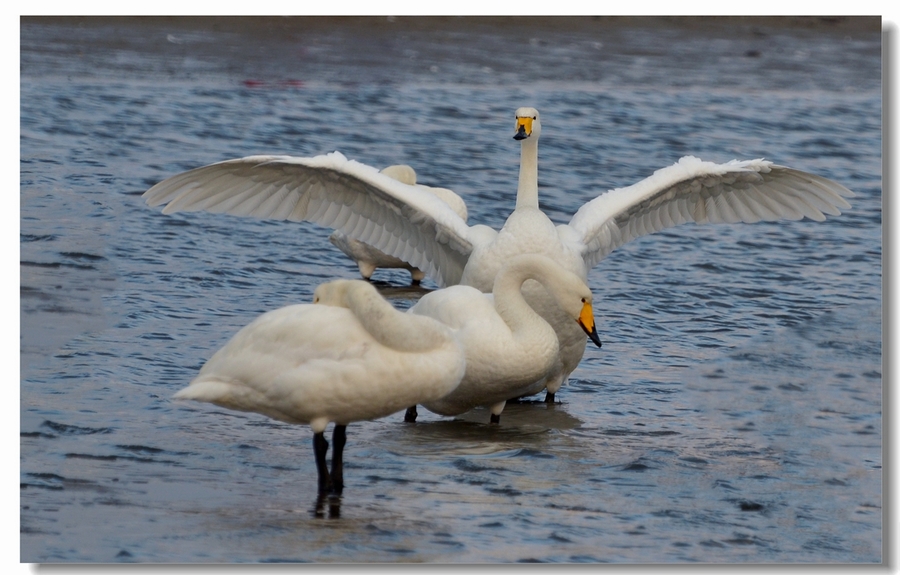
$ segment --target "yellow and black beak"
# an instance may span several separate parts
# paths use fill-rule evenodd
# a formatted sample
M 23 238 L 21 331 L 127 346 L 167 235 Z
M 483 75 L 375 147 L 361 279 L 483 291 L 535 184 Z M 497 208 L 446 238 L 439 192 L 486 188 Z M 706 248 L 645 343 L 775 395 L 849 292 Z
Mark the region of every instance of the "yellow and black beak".
M 599 338 L 594 321 L 592 306 L 590 302 L 585 301 L 578 319 L 578 323 L 587 334 L 591 341 L 595 343 L 599 349 L 602 345 L 602 344 Z
M 515 140 L 522 140 L 531 136 L 532 132 L 534 119 L 530 117 L 517 117 L 517 126 L 515 135 L 513 136 Z

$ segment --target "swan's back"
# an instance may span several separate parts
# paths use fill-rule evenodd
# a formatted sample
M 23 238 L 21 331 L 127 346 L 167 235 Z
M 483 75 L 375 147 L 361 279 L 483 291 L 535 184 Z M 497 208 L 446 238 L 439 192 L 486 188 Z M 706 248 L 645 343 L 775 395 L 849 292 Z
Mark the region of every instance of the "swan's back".
M 490 294 L 486 294 L 471 286 L 457 285 L 431 292 L 423 296 L 415 305 L 411 307 L 408 313 L 432 318 L 457 331 L 475 321 L 489 321 L 500 322 L 493 305 L 493 299 Z
M 415 404 L 436 399 L 452 391 L 464 374 L 465 360 L 462 349 L 451 334 L 426 351 L 402 351 L 386 346 L 370 333 L 353 310 L 344 307 L 300 304 L 267 312 L 242 329 L 204 365 L 196 379 L 174 397 L 208 402 L 232 409 L 257 412 L 288 423 L 313 423 L 314 429 L 333 421 L 342 424 L 385 416 Z M 411 331 L 406 337 L 414 340 L 419 335 Z

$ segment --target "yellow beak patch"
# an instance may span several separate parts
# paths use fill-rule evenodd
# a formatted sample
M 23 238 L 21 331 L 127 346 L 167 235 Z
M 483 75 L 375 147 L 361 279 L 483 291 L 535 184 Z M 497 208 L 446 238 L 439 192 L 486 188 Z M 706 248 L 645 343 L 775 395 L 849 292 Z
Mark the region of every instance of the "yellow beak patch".
M 588 336 L 598 347 L 602 347 L 602 344 L 597 333 L 593 315 L 593 311 L 591 303 L 585 301 L 579 316 L 578 322 Z
M 590 302 L 585 302 L 579 316 L 579 324 L 589 333 L 595 329 L 592 306 Z
M 527 117 L 518 117 L 517 120 L 516 132 L 521 134 L 523 133 L 525 137 L 530 137 L 532 133 L 533 125 L 533 118 Z

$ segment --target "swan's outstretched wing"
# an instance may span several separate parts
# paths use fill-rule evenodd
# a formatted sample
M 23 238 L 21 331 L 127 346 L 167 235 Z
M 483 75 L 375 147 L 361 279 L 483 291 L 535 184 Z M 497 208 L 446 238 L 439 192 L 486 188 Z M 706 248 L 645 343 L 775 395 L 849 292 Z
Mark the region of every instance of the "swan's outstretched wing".
M 204 166 L 169 178 L 157 184 L 144 193 L 143 197 L 150 206 L 167 204 L 162 213 L 170 214 L 181 211 L 204 211 L 279 220 L 310 221 L 342 231 L 348 236 L 372 245 L 421 269 L 441 285 L 452 285 L 458 282 L 472 249 L 468 226 L 447 204 L 419 186 L 405 184 L 379 172 L 375 168 L 347 159 L 341 153 L 335 152 L 327 155 L 305 158 L 286 156 L 252 156 Z
M 579 245 L 588 270 L 619 246 L 639 237 L 688 222 L 705 223 L 723 223 L 773 221 L 782 219 L 797 220 L 807 217 L 819 221 L 825 220 L 825 214 L 838 215 L 850 206 L 843 198 L 855 195 L 842 185 L 822 177 L 777 165 L 761 159 L 717 164 L 688 156 L 671 166 L 658 170 L 651 176 L 631 186 L 610 191 L 585 204 L 560 231 L 562 238 Z

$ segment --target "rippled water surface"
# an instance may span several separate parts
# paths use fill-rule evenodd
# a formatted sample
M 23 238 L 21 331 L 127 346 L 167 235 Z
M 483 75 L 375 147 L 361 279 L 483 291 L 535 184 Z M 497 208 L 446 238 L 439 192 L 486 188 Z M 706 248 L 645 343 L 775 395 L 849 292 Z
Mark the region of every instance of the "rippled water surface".
M 500 21 L 90 20 L 24 20 L 21 26 L 21 560 L 25 562 L 519 562 L 880 562 L 882 557 L 881 103 L 879 22 L 816 22 L 814 26 L 601 20 Z M 540 179 L 542 208 L 559 224 L 601 191 L 635 182 L 688 153 L 713 161 L 762 157 L 837 180 L 857 193 L 851 211 L 826 221 L 726 226 L 684 226 L 638 240 L 616 251 L 589 274 L 603 347 L 589 350 L 556 404 L 509 404 L 499 426 L 489 426 L 483 410 L 447 419 L 420 410 L 419 423 L 403 424 L 402 414 L 349 426 L 345 494 L 317 506 L 310 430 L 249 414 L 169 400 L 237 329 L 265 310 L 310 299 L 318 282 L 358 274 L 318 226 L 197 213 L 166 216 L 144 205 L 140 193 L 170 174 L 215 161 L 258 153 L 318 154 L 334 150 L 371 165 L 412 164 L 421 182 L 455 188 L 468 202 L 471 222 L 500 226 L 514 206 L 518 160 L 512 111 L 531 104 L 542 112 Z M 377 272 L 393 302 L 404 308 L 417 296 L 405 273 Z

